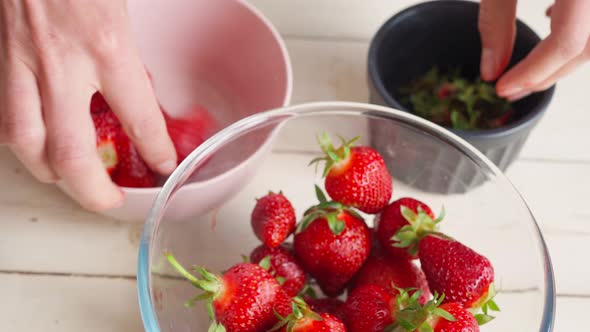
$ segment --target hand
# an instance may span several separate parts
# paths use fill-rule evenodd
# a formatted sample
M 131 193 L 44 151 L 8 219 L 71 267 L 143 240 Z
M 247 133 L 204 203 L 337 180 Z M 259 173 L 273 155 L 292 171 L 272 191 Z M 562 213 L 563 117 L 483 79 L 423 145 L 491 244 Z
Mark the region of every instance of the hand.
M 176 155 L 144 67 L 135 49 L 124 0 L 0 0 L 0 143 L 7 145 L 36 178 L 47 183 L 62 181 L 68 192 L 85 207 L 92 210 L 101 210 L 113 207 L 123 202 L 123 194 L 111 181 L 96 151 L 95 132 L 89 110 L 90 96 L 97 90 L 101 92 L 120 120 L 126 131 L 150 167 L 164 174 L 172 171 L 176 164 Z
M 491 81 L 500 77 L 496 86 L 498 94 L 511 100 L 519 99 L 531 93 L 544 90 L 553 85 L 557 80 L 566 75 L 590 59 L 590 0 L 557 0 L 547 13 L 551 18 L 551 34 L 542 41 L 520 62 L 506 73 L 502 74 L 510 61 L 515 37 L 516 0 L 481 0 L 479 22 L 479 28 L 482 40 L 481 76 L 483 80 Z

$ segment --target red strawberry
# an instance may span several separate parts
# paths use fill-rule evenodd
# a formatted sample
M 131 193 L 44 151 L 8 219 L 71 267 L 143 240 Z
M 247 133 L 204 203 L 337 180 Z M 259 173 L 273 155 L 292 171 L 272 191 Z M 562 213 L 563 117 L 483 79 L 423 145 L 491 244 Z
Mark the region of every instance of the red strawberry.
M 489 260 L 456 240 L 430 235 L 421 240 L 419 245 L 420 249 L 419 255 L 422 268 L 427 278 L 430 289 L 434 292 L 445 295 L 445 302 L 456 302 L 467 308 L 483 308 L 484 315 L 477 315 L 478 321 L 489 318 L 487 315 L 488 309 L 496 311 L 497 307 L 493 300 L 495 293 L 493 282 L 494 278 L 494 270 Z
M 315 313 L 301 298 L 293 298 L 292 313 L 288 316 L 282 319 L 280 323 L 274 328 L 278 328 L 282 327 L 280 331 L 285 332 L 346 332 L 347 330 L 343 322 L 338 318 L 328 313 Z
M 319 139 L 320 145 L 326 156 L 314 159 L 312 163 L 326 161 L 324 173 L 326 191 L 333 200 L 358 209 L 367 213 L 377 213 L 386 206 L 392 196 L 392 178 L 387 169 L 384 160 L 377 151 L 369 147 L 352 147 L 357 138 L 347 142 L 343 140 L 342 146 L 337 149 L 333 146 L 326 133 Z
M 198 299 L 205 299 L 212 310 L 215 322 L 211 330 L 219 331 L 224 329 L 229 332 L 266 331 L 279 322 L 275 314 L 285 317 L 291 313 L 291 300 L 278 283 L 268 272 L 258 265 L 247 263 L 241 263 L 233 266 L 222 276 L 213 274 L 202 268 L 196 268 L 203 279 L 199 279 L 188 272 L 170 254 L 166 253 L 166 257 L 173 267 L 196 287 L 204 292 L 188 303 L 192 304 Z
M 391 256 L 409 259 L 416 259 L 419 238 L 424 231 L 436 231 L 436 224 L 442 220 L 442 217 L 435 220 L 431 209 L 424 203 L 412 198 L 400 198 L 387 206 L 383 210 L 375 219 L 377 236 L 382 246 Z M 397 239 L 398 231 L 402 238 Z M 397 246 L 403 244 L 402 247 Z M 402 228 L 404 229 L 401 233 Z
M 369 230 L 361 217 L 348 207 L 336 202 L 327 202 L 321 197 L 320 204 L 308 210 L 299 226 L 295 236 L 294 243 L 295 253 L 304 269 L 313 276 L 324 293 L 329 296 L 334 296 L 338 295 L 361 267 L 369 255 L 371 245 Z
M 103 163 L 109 174 L 113 173 L 119 161 L 119 154 L 116 148 L 116 141 L 118 136 L 122 131 L 120 123 L 114 113 L 109 110 L 103 110 L 105 111 L 96 112 L 91 114 L 96 133 L 97 151 Z
M 343 313 L 344 306 L 344 302 L 336 298 L 318 298 L 304 297 L 305 302 L 307 303 L 312 310 L 318 313 L 328 313 L 344 321 L 344 311 Z
M 104 112 L 110 112 L 111 110 L 110 106 L 108 104 L 105 100 L 103 96 L 98 92 L 95 92 L 92 97 L 91 99 L 90 108 L 91 113 L 94 114 Z
M 394 322 L 394 316 L 397 308 L 395 298 L 384 287 L 376 285 L 366 284 L 358 287 L 350 293 L 345 303 L 344 308 L 345 321 L 349 332 L 382 332 Z
M 124 187 L 147 188 L 156 186 L 156 175 L 147 165 L 141 157 L 135 147 L 127 136 L 121 132 L 117 139 L 117 150 L 119 154 L 119 162 L 117 168 L 112 176 L 113 181 L 117 184 Z
M 350 289 L 353 289 L 366 284 L 372 284 L 381 286 L 385 288 L 390 292 L 392 296 L 398 296 L 398 288 L 421 290 L 421 295 L 418 301 L 423 304 L 427 302 L 431 296 L 425 276 L 421 269 L 410 261 L 405 259 L 382 256 L 371 256 L 359 271 L 356 276 Z
M 448 99 L 451 95 L 455 94 L 456 88 L 452 83 L 446 82 L 438 87 L 438 89 L 436 93 L 437 97 L 439 100 L 443 100 Z
M 480 331 L 478 323 L 472 314 L 458 303 L 445 303 L 439 307 L 444 310 L 454 318 L 450 320 L 439 316 L 434 319 L 431 324 L 434 332 L 478 332 Z
M 397 332 L 405 331 L 410 332 L 422 331 L 443 332 L 480 332 L 478 323 L 472 314 L 458 303 L 443 303 L 444 296 L 437 297 L 422 306 L 411 299 L 407 300 L 405 305 L 396 312 L 396 322 L 390 326 L 391 330 Z
M 194 106 L 186 117 L 176 118 L 170 117 L 164 111 L 168 132 L 174 144 L 177 153 L 178 163 L 182 162 L 189 154 L 217 131 L 218 125 L 216 121 L 204 107 L 200 106 Z
M 304 288 L 306 281 L 306 276 L 305 271 L 301 268 L 293 255 L 285 246 L 281 246 L 274 248 L 270 248 L 263 245 L 260 245 L 251 252 L 250 259 L 252 263 L 258 264 L 266 258 L 268 257 L 270 265 L 268 271 L 277 278 L 285 291 L 290 296 L 295 296 Z
M 277 194 L 271 192 L 258 200 L 251 214 L 251 224 L 255 234 L 267 247 L 276 247 L 282 243 L 295 229 L 296 219 L 294 208 L 289 201 L 281 192 Z

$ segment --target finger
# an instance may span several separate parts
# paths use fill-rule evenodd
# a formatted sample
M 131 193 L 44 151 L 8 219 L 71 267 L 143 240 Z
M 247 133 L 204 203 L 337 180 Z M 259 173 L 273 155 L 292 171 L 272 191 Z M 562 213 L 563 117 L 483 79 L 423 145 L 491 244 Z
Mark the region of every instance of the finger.
M 39 91 L 36 78 L 26 65 L 17 59 L 6 59 L 5 76 L 8 83 L 4 87 L 4 95 L 2 107 L 4 108 L 2 124 L 6 142 L 19 160 L 38 180 L 48 183 L 56 182 L 58 178 L 56 174 L 49 166 L 46 147 L 46 131 L 43 119 Z
M 480 68 L 482 79 L 488 81 L 494 80 L 502 73 L 509 63 L 511 57 L 515 39 L 516 27 L 515 23 L 516 15 L 516 0 L 481 0 L 478 25 L 482 41 L 482 52 Z
M 63 73 L 52 73 L 50 83 L 45 75 L 41 86 L 43 98 L 44 113 L 47 130 L 49 160 L 53 168 L 61 178 L 69 194 L 84 207 L 90 210 L 99 211 L 114 207 L 120 204 L 123 198 L 122 192 L 113 184 L 104 167 L 97 153 L 95 131 L 88 107 L 89 101 L 93 92 L 90 88 L 81 88 L 85 85 L 70 77 L 64 77 Z
M 101 91 L 109 104 L 118 117 L 130 138 L 148 165 L 154 170 L 163 174 L 168 174 L 173 171 L 177 164 L 176 155 L 173 144 L 168 134 L 164 118 L 152 89 L 150 81 L 142 63 L 137 56 L 131 55 L 122 60 L 123 56 L 115 62 L 107 65 L 105 70 L 100 71 L 104 74 L 101 78 Z
M 526 58 L 501 77 L 497 84 L 497 93 L 503 97 L 520 94 L 530 91 L 543 82 L 567 63 L 575 58 L 583 52 L 590 33 L 590 21 L 584 17 L 590 10 L 590 1 L 557 1 L 552 12 L 552 31 L 550 35 L 533 49 Z
M 539 85 L 537 91 L 541 91 L 546 89 L 550 87 L 556 83 L 560 79 L 568 75 L 576 69 L 582 65 L 590 60 L 590 38 L 586 45 L 585 49 L 582 54 L 575 58 L 567 64 L 561 68 L 547 79 Z

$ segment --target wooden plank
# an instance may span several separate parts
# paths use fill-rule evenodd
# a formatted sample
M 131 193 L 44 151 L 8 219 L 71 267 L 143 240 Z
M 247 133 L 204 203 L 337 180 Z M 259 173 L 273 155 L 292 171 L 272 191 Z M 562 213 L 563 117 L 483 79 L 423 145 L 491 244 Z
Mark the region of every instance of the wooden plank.
M 104 274 L 109 275 L 134 275 L 140 225 L 121 224 L 71 207 L 66 208 L 54 205 L 49 207 L 37 207 L 33 204 L 29 205 L 24 198 L 15 206 L 3 205 L 3 221 L 0 227 L 4 239 L 0 243 L 0 270 Z M 589 164 L 555 164 L 524 161 L 517 163 L 508 174 L 525 196 L 544 231 L 550 247 L 556 271 L 559 292 L 567 294 L 590 294 L 590 288 L 581 276 L 590 276 L 590 266 L 573 263 L 571 254 L 590 240 L 590 216 L 578 208 L 585 206 L 590 186 L 587 175 L 590 170 Z M 310 178 L 312 170 L 305 166 L 309 159 L 309 155 L 294 156 L 286 154 L 262 166 L 261 174 L 275 174 L 283 171 L 285 165 L 290 165 L 290 178 L 298 180 L 281 183 L 268 183 L 273 177 L 269 175 L 256 177 L 253 183 L 246 187 L 243 195 L 255 197 L 265 190 L 272 189 L 278 185 L 289 193 L 294 202 L 301 210 L 314 201 L 311 195 L 311 183 L 300 179 Z M 247 216 L 250 207 L 235 203 L 233 210 Z M 32 179 L 13 182 L 15 186 L 27 187 Z M 409 193 L 398 186 L 398 195 Z M 34 191 L 29 191 L 30 197 L 35 197 Z M 38 218 L 35 222 L 30 219 L 34 217 Z
M 79 278 L 62 276 L 23 275 L 13 274 L 0 274 L 0 282 L 2 286 L 3 299 L 0 303 L 0 311 L 3 317 L 0 321 L 0 331 L 21 331 L 72 332 L 76 331 L 107 332 L 117 331 L 134 332 L 144 331 L 138 308 L 135 281 L 122 279 L 88 278 Z
M 86 331 L 95 332 L 110 331 L 139 332 L 143 330 L 138 308 L 135 283 L 133 280 L 100 278 L 87 278 L 60 276 L 24 275 L 0 274 L 0 282 L 3 286 L 3 301 L 0 301 L 0 310 L 3 314 L 3 318 L 0 322 L 0 331 L 30 331 L 63 332 Z M 590 298 L 581 298 L 559 297 L 557 307 L 558 315 L 554 332 L 577 331 L 583 322 L 584 312 L 590 304 Z M 529 326 L 523 315 L 528 310 L 519 303 L 529 301 L 520 296 L 517 298 L 513 295 L 502 295 L 503 310 L 497 320 L 481 331 L 494 331 L 501 326 L 509 326 L 503 331 L 529 331 L 517 328 Z M 503 319 L 501 315 L 520 317 L 513 320 Z

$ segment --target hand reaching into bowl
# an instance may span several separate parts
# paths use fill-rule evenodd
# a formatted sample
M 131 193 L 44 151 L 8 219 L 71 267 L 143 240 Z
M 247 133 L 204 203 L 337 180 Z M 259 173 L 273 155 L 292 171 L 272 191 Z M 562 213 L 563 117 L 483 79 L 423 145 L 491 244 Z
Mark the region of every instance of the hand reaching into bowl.
M 482 40 L 481 77 L 485 80 L 491 81 L 499 78 L 497 85 L 497 93 L 501 96 L 513 100 L 519 99 L 531 93 L 547 89 L 559 79 L 568 74 L 582 64 L 590 59 L 590 1 L 582 0 L 556 0 L 554 5 L 546 12 L 551 19 L 551 33 L 523 60 L 510 70 L 503 74 L 510 60 L 515 34 L 516 0 L 481 0 L 479 22 L 479 28 Z
M 176 167 L 176 154 L 146 72 L 135 48 L 127 14 L 126 0 L 80 0 L 72 1 L 54 0 L 38 1 L 16 0 L 1 0 L 0 5 L 0 50 L 0 143 L 6 144 L 37 179 L 49 183 L 61 181 L 69 193 L 85 207 L 92 210 L 101 210 L 113 207 L 123 202 L 123 194 L 112 182 L 104 168 L 96 151 L 95 131 L 89 110 L 90 97 L 99 90 L 111 106 L 131 139 L 149 166 L 165 175 Z

